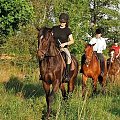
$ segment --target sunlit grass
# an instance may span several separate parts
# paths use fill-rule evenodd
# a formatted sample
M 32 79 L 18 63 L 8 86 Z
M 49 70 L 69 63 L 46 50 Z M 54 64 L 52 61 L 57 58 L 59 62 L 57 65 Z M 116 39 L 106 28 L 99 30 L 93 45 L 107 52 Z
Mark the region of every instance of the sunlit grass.
M 38 79 L 39 74 L 38 69 L 33 69 L 33 67 L 32 66 L 26 67 L 13 66 L 10 64 L 9 64 L 4 63 L 0 64 L 1 67 L 0 72 L 2 73 L 2 77 L 0 79 L 0 120 L 45 120 L 46 112 L 46 107 L 45 94 L 41 83 Z M 63 101 L 61 94 L 61 93 L 60 89 L 55 96 L 55 98 L 52 107 L 52 111 L 51 115 L 50 120 L 119 120 L 120 118 L 120 86 L 118 85 L 113 85 L 109 83 L 108 84 L 106 88 L 107 93 L 104 95 L 100 92 L 101 88 L 98 83 L 98 89 L 97 87 L 98 94 L 94 96 L 91 96 L 92 88 L 92 80 L 88 80 L 87 89 L 88 87 L 88 95 L 84 100 L 81 96 L 81 75 L 79 74 L 75 85 L 75 89 L 73 94 L 69 96 L 69 100 Z M 25 75 L 23 76 L 25 77 L 20 77 L 19 74 Z

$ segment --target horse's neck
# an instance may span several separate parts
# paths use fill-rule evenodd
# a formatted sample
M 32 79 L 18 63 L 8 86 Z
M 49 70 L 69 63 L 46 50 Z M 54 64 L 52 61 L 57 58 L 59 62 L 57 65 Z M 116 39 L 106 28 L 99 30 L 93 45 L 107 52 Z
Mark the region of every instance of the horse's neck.
M 62 56 L 59 50 L 56 49 L 56 53 L 58 53 L 54 56 L 46 56 L 41 62 L 42 67 L 44 63 L 45 66 L 53 66 L 55 63 L 57 67 L 57 64 L 61 63 L 63 60 Z

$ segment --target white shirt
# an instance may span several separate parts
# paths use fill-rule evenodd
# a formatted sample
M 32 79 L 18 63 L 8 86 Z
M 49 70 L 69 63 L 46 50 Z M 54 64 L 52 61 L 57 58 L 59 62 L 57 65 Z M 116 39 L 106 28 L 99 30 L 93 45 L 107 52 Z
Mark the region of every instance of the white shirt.
M 91 39 L 89 43 L 90 44 L 92 45 L 95 44 L 93 47 L 93 51 L 97 51 L 97 53 L 102 53 L 102 51 L 106 49 L 106 43 L 104 38 L 100 37 L 101 38 L 95 38 L 95 37 Z

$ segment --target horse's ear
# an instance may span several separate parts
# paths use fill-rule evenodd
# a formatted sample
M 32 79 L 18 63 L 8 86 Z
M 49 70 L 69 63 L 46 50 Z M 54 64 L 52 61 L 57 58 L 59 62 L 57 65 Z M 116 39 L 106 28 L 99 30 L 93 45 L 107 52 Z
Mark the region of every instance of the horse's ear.
M 89 44 L 90 46 L 94 46 L 96 43 L 92 44 Z
M 40 28 L 38 27 L 36 27 L 36 29 L 38 32 Z
M 93 44 L 93 45 L 94 46 L 96 43 Z
M 36 30 L 39 31 L 42 29 L 38 26 L 35 26 Z

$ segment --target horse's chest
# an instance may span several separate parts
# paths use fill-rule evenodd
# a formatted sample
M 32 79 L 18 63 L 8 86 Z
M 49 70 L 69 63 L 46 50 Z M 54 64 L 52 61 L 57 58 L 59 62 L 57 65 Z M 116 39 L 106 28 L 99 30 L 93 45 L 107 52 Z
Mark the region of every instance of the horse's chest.
M 87 66 L 87 65 L 83 67 L 84 71 L 84 74 L 88 76 L 89 75 L 90 75 L 92 71 L 91 72 L 90 66 Z
M 99 64 L 96 64 L 92 65 L 85 65 L 83 66 L 84 74 L 89 77 L 91 77 L 97 74 L 99 74 L 100 70 L 99 66 L 97 65 Z

